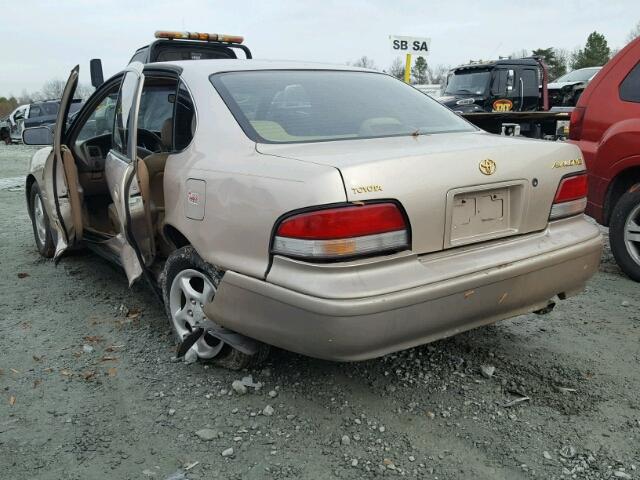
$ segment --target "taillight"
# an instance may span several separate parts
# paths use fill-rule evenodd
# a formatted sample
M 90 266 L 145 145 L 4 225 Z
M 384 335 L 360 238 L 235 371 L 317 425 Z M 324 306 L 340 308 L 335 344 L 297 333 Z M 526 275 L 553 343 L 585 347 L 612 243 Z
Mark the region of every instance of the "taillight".
M 393 203 L 374 203 L 369 204 L 320 209 L 293 215 L 284 219 L 277 227 L 273 245 L 273 253 L 296 257 L 320 259 L 332 259 L 359 256 L 406 249 L 409 247 L 409 237 L 408 226 L 399 207 Z
M 584 117 L 586 111 L 586 107 L 575 107 L 571 113 L 569 129 L 569 139 L 574 140 L 581 140 Z
M 550 215 L 550 220 L 576 215 L 584 212 L 587 202 L 588 183 L 586 172 L 581 174 L 564 177 L 561 181 L 556 193 Z

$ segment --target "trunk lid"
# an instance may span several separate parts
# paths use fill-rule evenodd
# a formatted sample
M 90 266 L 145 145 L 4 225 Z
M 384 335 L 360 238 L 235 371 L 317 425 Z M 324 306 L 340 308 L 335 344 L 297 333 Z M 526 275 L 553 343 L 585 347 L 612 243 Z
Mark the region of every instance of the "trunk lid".
M 549 213 L 560 178 L 565 174 L 583 167 L 553 168 L 557 163 L 582 157 L 574 146 L 562 143 L 499 136 L 478 132 L 352 140 L 296 144 L 257 144 L 259 153 L 296 159 L 302 161 L 332 166 L 338 169 L 343 177 L 347 201 L 362 201 L 378 199 L 397 199 L 405 209 L 411 225 L 413 251 L 421 254 L 497 238 L 543 230 L 547 226 Z

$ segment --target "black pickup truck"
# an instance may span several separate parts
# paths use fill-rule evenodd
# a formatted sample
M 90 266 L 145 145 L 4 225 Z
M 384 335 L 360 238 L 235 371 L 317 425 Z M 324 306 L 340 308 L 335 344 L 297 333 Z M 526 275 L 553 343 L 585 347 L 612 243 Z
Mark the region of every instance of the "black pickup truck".
M 0 121 L 0 140 L 7 144 L 22 142 L 22 132 L 27 128 L 45 125 L 52 126 L 56 120 L 60 104 L 60 100 L 43 100 L 19 106 L 8 116 L 2 121 Z M 70 109 L 70 116 L 78 111 L 82 104 L 82 100 L 78 99 L 74 99 L 71 104 Z

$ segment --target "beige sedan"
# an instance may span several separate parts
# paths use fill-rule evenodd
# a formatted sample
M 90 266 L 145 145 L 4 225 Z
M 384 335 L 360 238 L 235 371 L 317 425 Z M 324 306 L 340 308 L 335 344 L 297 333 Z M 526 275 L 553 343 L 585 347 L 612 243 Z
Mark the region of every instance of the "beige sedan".
M 43 256 L 59 258 L 67 248 L 79 243 L 122 265 L 130 283 L 143 277 L 163 300 L 182 355 L 237 368 L 263 358 L 268 344 L 328 360 L 361 360 L 426 343 L 495 321 L 534 311 L 549 312 L 555 301 L 579 293 L 598 267 L 602 248 L 600 230 L 583 216 L 587 187 L 582 156 L 574 145 L 491 135 L 480 131 L 421 92 L 385 74 L 343 66 L 246 60 L 200 60 L 146 65 L 135 63 L 100 86 L 69 125 L 65 116 L 77 82 L 78 68 L 72 71 L 64 96 L 55 132 L 39 127 L 25 131 L 25 144 L 53 144 L 35 153 L 27 179 L 27 200 L 38 250 Z

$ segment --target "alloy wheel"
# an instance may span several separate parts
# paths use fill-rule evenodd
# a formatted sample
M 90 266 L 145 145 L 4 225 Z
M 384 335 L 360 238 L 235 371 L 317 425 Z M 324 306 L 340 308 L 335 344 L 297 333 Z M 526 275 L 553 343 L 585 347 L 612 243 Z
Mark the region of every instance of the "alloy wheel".
M 630 212 L 625 222 L 624 231 L 624 239 L 625 245 L 629 254 L 635 262 L 636 264 L 640 265 L 640 203 Z
M 46 241 L 46 231 L 45 214 L 42 202 L 41 196 L 37 194 L 34 200 L 33 211 L 34 219 L 36 227 L 36 233 L 39 241 L 43 246 Z
M 185 269 L 178 273 L 172 281 L 169 296 L 169 306 L 172 325 L 180 342 L 188 337 L 206 318 L 203 308 L 206 302 L 211 302 L 216 292 L 216 288 L 208 277 L 203 273 L 194 269 Z M 200 359 L 211 359 L 218 355 L 224 346 L 225 343 L 206 332 L 189 348 L 196 353 Z

